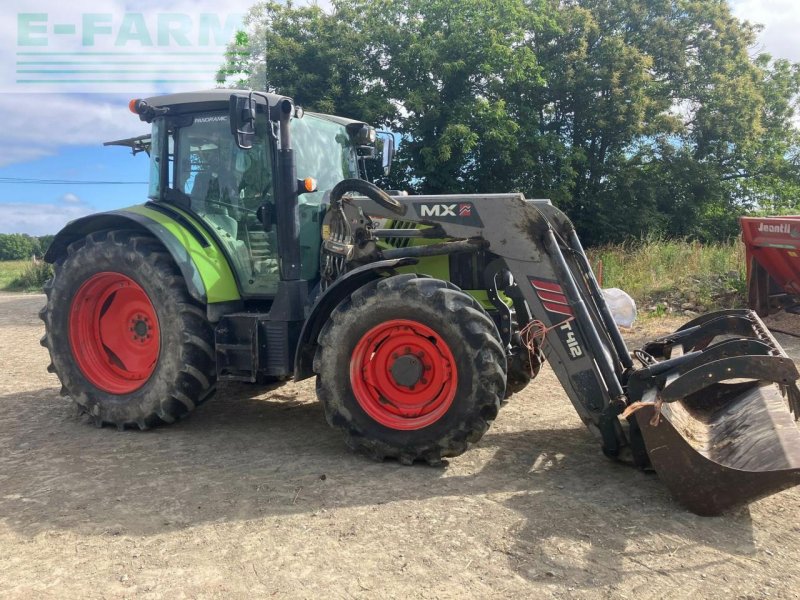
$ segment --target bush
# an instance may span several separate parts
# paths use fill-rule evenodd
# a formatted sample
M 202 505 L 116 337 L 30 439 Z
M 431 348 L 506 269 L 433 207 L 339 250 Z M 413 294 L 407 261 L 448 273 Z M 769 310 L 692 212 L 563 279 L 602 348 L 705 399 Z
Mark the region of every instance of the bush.
M 40 292 L 45 284 L 53 275 L 52 267 L 49 263 L 40 262 L 36 263 L 32 263 L 18 276 L 10 283 L 6 289 L 13 291 L 35 291 Z

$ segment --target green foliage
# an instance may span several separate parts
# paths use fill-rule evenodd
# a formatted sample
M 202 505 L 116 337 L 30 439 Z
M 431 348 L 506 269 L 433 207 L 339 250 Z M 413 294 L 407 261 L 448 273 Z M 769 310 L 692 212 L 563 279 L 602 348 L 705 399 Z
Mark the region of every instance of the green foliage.
M 36 238 L 22 234 L 0 234 L 0 261 L 28 259 L 34 254 L 39 253 L 40 249 L 39 243 Z
M 46 253 L 55 237 L 54 235 L 44 235 L 38 237 L 39 251 L 39 256 L 41 257 Z
M 337 10 L 335 16 L 328 15 L 317 5 L 296 5 L 290 0 L 285 3 L 272 1 L 262 2 L 254 6 L 245 19 L 246 32 L 239 32 L 228 49 L 226 63 L 218 72 L 218 82 L 232 85 L 277 92 L 291 97 L 305 109 L 348 116 L 374 122 L 386 121 L 395 112 L 379 82 L 371 80 L 371 73 L 365 66 L 366 30 L 358 25 L 363 21 L 356 2 L 344 2 Z
M 44 285 L 53 275 L 53 270 L 51 265 L 41 261 L 35 263 L 29 262 L 22 272 L 7 285 L 5 289 L 12 291 L 18 291 L 41 292 Z
M 255 5 L 246 20 L 246 30 L 235 37 L 218 79 L 223 83 L 282 92 L 309 109 L 357 117 L 397 131 L 403 136 L 396 169 L 387 185 L 428 193 L 522 191 L 529 197 L 549 197 L 574 220 L 587 245 L 620 241 L 648 234 L 704 240 L 724 240 L 738 231 L 737 216 L 751 210 L 800 211 L 800 141 L 794 119 L 800 83 L 799 65 L 753 53 L 758 27 L 735 19 L 726 0 L 340 0 L 334 0 L 332 13 L 313 6 L 265 2 Z

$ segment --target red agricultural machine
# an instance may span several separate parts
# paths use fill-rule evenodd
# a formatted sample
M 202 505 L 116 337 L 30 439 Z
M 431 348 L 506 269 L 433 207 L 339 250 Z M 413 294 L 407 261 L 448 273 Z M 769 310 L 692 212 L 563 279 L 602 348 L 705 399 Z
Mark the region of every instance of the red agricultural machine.
M 782 310 L 800 314 L 800 216 L 784 216 L 782 217 L 744 217 L 740 220 L 746 252 L 748 291 L 749 307 L 763 317 Z

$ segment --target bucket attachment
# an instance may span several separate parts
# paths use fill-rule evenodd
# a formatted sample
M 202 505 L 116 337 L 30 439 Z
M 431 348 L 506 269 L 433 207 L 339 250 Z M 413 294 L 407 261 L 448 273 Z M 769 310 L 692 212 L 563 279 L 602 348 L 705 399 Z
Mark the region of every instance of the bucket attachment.
M 633 403 L 624 414 L 631 422 L 631 439 L 640 464 L 650 463 L 677 501 L 699 515 L 714 516 L 734 507 L 800 484 L 800 432 L 795 421 L 800 414 L 800 393 L 795 382 L 800 376 L 795 365 L 752 310 L 732 310 L 708 314 L 691 321 L 672 334 L 654 341 L 634 353 L 647 366 L 632 373 L 628 381 L 628 396 Z

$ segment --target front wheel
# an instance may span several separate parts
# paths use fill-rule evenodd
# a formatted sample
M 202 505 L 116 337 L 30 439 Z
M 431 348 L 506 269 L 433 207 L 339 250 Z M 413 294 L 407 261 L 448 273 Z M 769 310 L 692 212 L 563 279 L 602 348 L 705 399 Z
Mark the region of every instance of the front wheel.
M 141 430 L 160 423 L 172 423 L 212 396 L 216 378 L 213 348 L 213 332 L 202 307 L 191 298 L 178 268 L 160 243 L 148 235 L 131 231 L 117 231 L 91 235 L 70 245 L 66 256 L 55 264 L 54 277 L 45 287 L 48 302 L 40 314 L 47 331 L 41 342 L 49 351 L 51 359 L 50 371 L 55 372 L 63 384 L 62 390 L 98 425 L 138 426 Z
M 506 358 L 494 322 L 472 297 L 444 281 L 410 275 L 398 275 L 367 284 L 338 306 L 321 332 L 314 367 L 317 374 L 317 394 L 323 404 L 328 423 L 344 432 L 348 445 L 379 459 L 394 457 L 407 464 L 420 459 L 436 465 L 442 458 L 462 454 L 469 444 L 479 440 L 497 414 L 506 387 Z

